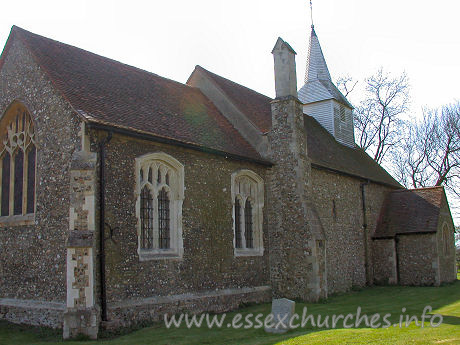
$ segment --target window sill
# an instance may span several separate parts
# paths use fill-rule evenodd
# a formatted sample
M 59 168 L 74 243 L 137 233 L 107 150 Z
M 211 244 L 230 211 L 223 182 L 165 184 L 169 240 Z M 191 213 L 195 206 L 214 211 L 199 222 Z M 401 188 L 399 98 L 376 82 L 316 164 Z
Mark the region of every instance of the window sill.
M 174 249 L 170 250 L 153 249 L 151 250 L 138 250 L 139 259 L 142 263 L 142 261 L 161 260 L 171 259 L 172 260 L 182 260 L 182 255 L 178 252 L 180 251 Z
M 0 219 L 0 227 L 11 226 L 13 226 L 34 225 L 35 221 L 35 214 L 30 214 L 23 215 L 1 216 Z
M 263 256 L 264 250 L 263 248 L 255 248 L 253 249 L 235 249 L 234 252 L 234 256 L 237 257 L 259 256 Z

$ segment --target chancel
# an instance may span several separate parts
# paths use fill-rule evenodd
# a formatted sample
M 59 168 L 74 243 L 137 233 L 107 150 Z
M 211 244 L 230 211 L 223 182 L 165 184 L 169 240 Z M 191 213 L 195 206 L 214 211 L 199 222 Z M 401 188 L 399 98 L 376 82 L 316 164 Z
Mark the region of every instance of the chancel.
M 82 334 L 96 339 L 101 328 L 113 328 L 162 319 L 164 314 L 230 311 L 245 303 L 258 303 L 284 299 L 315 302 L 332 294 L 372 284 L 436 285 L 456 279 L 453 222 L 443 187 L 407 190 L 353 142 L 353 107 L 334 85 L 316 32 L 312 25 L 304 86 L 297 92 L 296 51 L 280 37 L 273 48 L 276 98 L 270 98 L 197 65 L 185 85 L 160 76 L 27 31 L 14 26 L 0 58 L 0 194 L 0 318 L 14 322 L 62 328 L 65 339 Z

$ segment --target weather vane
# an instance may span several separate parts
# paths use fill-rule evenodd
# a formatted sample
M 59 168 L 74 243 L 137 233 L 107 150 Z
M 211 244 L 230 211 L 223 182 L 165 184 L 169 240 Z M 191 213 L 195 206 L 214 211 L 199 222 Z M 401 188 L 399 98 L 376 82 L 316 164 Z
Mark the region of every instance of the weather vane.
M 310 0 L 310 4 L 311 20 L 311 27 L 314 28 L 313 19 L 313 13 L 312 4 L 312 0 Z

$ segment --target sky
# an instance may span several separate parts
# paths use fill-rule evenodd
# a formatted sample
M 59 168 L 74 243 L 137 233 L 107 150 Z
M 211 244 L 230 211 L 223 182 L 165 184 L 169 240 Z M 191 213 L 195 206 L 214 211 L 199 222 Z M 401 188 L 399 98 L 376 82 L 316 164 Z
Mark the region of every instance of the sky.
M 217 0 L 119 1 L 14 0 L 2 3 L 3 16 L 0 25 L 0 42 L 5 43 L 12 25 L 16 25 L 32 32 L 82 48 L 184 83 L 196 65 L 198 65 L 269 96 L 274 97 L 273 59 L 270 51 L 279 35 L 297 51 L 297 71 L 299 88 L 303 81 L 311 25 L 309 2 L 305 0 L 272 1 L 246 0 L 221 1 Z M 347 75 L 359 80 L 376 72 L 379 67 L 396 75 L 405 71 L 410 79 L 413 115 L 418 115 L 423 106 L 434 107 L 460 100 L 457 82 L 460 78 L 460 31 L 458 24 L 460 1 L 452 0 L 425 1 L 399 0 L 376 1 L 362 0 L 313 0 L 313 15 L 315 27 L 333 79 Z
M 16 25 L 33 32 L 146 70 L 177 81 L 185 83 L 195 66 L 199 65 L 211 71 L 269 96 L 274 97 L 273 59 L 271 51 L 279 35 L 296 50 L 298 84 L 301 88 L 304 77 L 311 23 L 309 0 L 235 0 L 231 1 L 213 0 L 126 1 L 110 0 L 73 1 L 63 0 L 16 0 L 2 2 L 2 19 L 0 23 L 0 42 L 4 46 L 12 26 Z M 422 107 L 437 107 L 460 100 L 459 84 L 460 76 L 460 29 L 458 25 L 460 1 L 456 0 L 396 0 L 377 1 L 363 0 L 313 0 L 313 20 L 332 78 L 348 75 L 360 81 L 376 72 L 380 67 L 396 76 L 404 72 L 408 75 L 411 87 L 411 116 L 420 117 Z

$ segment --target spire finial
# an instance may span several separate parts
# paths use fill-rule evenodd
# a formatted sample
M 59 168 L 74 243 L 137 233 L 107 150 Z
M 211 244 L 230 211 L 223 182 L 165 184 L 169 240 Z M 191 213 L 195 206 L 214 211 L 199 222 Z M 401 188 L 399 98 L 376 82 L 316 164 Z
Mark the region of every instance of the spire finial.
M 314 29 L 313 14 L 312 4 L 312 0 L 310 0 L 310 4 L 311 20 L 311 28 Z

